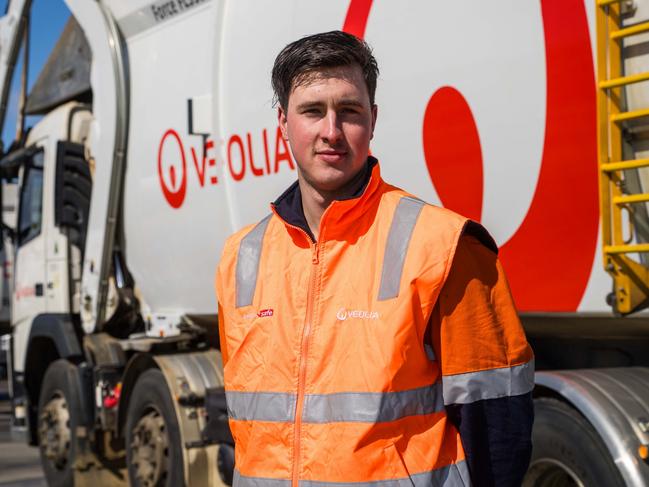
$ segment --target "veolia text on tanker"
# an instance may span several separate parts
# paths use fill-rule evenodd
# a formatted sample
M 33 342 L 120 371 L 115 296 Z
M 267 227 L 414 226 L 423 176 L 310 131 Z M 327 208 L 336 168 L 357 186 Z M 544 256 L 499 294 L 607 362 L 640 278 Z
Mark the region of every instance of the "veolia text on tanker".
M 219 164 L 224 163 L 223 174 L 227 174 L 234 181 L 238 182 L 250 177 L 257 177 L 278 173 L 284 166 L 293 172 L 295 168 L 287 142 L 282 138 L 280 128 L 276 127 L 273 141 L 272 131 L 264 128 L 256 138 L 250 131 L 243 135 L 233 134 L 218 143 L 220 156 L 217 160 L 216 142 L 210 138 L 205 139 L 202 149 L 194 140 L 188 140 L 186 134 L 183 138 L 175 129 L 169 129 L 162 135 L 158 148 L 157 160 L 159 180 L 162 192 L 169 205 L 176 209 L 182 206 L 187 189 L 187 171 L 194 172 L 199 188 L 205 187 L 206 181 L 210 185 L 218 185 Z

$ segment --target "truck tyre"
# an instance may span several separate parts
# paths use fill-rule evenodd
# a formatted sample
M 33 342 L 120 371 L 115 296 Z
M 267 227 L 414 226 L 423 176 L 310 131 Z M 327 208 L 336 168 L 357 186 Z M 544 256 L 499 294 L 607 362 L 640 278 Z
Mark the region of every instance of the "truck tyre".
M 535 402 L 535 419 L 532 436 L 533 448 L 530 466 L 523 483 L 523 487 L 625 487 L 622 478 L 601 438 L 585 418 L 573 408 L 561 401 L 553 398 L 537 398 Z
M 78 383 L 75 379 L 76 375 L 75 366 L 63 358 L 52 363 L 48 368 L 44 377 L 39 399 L 37 424 L 41 462 L 48 485 L 52 487 L 68 487 L 74 485 L 74 473 L 73 469 L 76 456 L 76 443 L 72 434 L 78 426 L 81 407 L 81 394 Z
M 143 373 L 138 379 L 128 406 L 126 422 L 126 444 L 129 481 L 132 487 L 179 487 L 184 485 L 183 455 L 180 432 L 176 417 L 172 398 L 162 372 L 157 369 L 150 369 Z

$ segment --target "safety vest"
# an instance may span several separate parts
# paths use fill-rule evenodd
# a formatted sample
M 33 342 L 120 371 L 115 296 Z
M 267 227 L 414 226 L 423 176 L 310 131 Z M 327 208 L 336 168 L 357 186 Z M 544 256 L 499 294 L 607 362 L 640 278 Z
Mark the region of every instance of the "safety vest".
M 458 431 L 447 418 L 444 407 L 467 393 L 466 381 L 479 385 L 483 380 L 498 388 L 498 375 L 464 377 L 442 383 L 440 367 L 424 337 L 429 319 L 452 263 L 454 250 L 468 220 L 448 210 L 427 204 L 384 182 L 377 163 L 361 197 L 331 203 L 321 219 L 318 243 L 314 243 L 303 230 L 284 221 L 275 211 L 256 225 L 248 226 L 227 240 L 217 275 L 221 345 L 230 424 L 235 443 L 235 485 L 262 487 L 349 485 L 416 486 L 470 486 L 470 480 Z M 511 370 L 506 387 L 511 388 Z

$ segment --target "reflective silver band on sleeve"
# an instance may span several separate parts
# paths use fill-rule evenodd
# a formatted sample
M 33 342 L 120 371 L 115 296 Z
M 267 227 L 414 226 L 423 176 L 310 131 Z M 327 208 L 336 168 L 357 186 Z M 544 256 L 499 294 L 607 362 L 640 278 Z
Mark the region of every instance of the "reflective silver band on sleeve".
M 295 417 L 296 395 L 287 393 L 261 392 L 226 391 L 226 400 L 228 409 L 228 413 L 231 419 L 240 420 L 278 422 L 292 422 Z
M 466 404 L 481 400 L 521 395 L 532 391 L 534 384 L 534 359 L 529 362 L 515 366 L 444 376 L 442 378 L 444 402 L 446 405 L 453 404 Z
M 468 467 L 465 461 L 461 461 L 457 463 L 452 464 L 427 472 L 411 474 L 409 477 L 361 482 L 345 482 L 299 481 L 299 487 L 413 487 L 471 487 L 471 481 L 469 475 Z
M 272 215 L 269 215 L 262 220 L 241 240 L 238 252 L 236 268 L 236 307 L 249 306 L 252 302 L 256 286 L 259 268 L 259 265 L 265 232 Z
M 305 400 L 302 421 L 306 423 L 365 422 L 374 423 L 394 421 L 409 416 L 431 414 L 442 411 L 444 407 L 441 384 L 437 383 L 429 386 L 404 391 L 375 393 L 357 393 L 310 394 L 305 396 Z
M 388 235 L 384 255 L 380 286 L 378 296 L 378 301 L 394 298 L 398 296 L 401 278 L 406 255 L 412 233 L 422 208 L 425 203 L 420 200 L 409 197 L 403 197 L 399 202 L 394 214 Z

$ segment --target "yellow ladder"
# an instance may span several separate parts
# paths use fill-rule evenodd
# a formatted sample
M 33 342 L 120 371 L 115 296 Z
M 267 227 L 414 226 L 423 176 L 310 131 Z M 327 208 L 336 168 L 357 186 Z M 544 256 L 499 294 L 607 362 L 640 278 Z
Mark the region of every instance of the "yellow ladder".
M 622 138 L 625 122 L 646 117 L 649 123 L 649 108 L 626 111 L 624 88 L 629 85 L 649 80 L 649 72 L 627 75 L 623 73 L 622 45 L 623 39 L 649 31 L 649 21 L 625 28 L 621 24 L 621 0 L 596 0 L 598 83 L 598 142 L 600 202 L 604 267 L 614 280 L 614 298 L 610 303 L 618 314 L 628 314 L 649 306 L 649 268 L 631 258 L 631 254 L 649 252 L 649 243 L 630 243 L 631 238 L 625 241 L 623 227 L 623 211 L 627 212 L 630 235 L 634 235 L 633 220 L 636 206 L 649 201 L 649 193 L 629 194 L 624 182 L 624 171 L 649 167 L 649 159 L 624 160 Z

